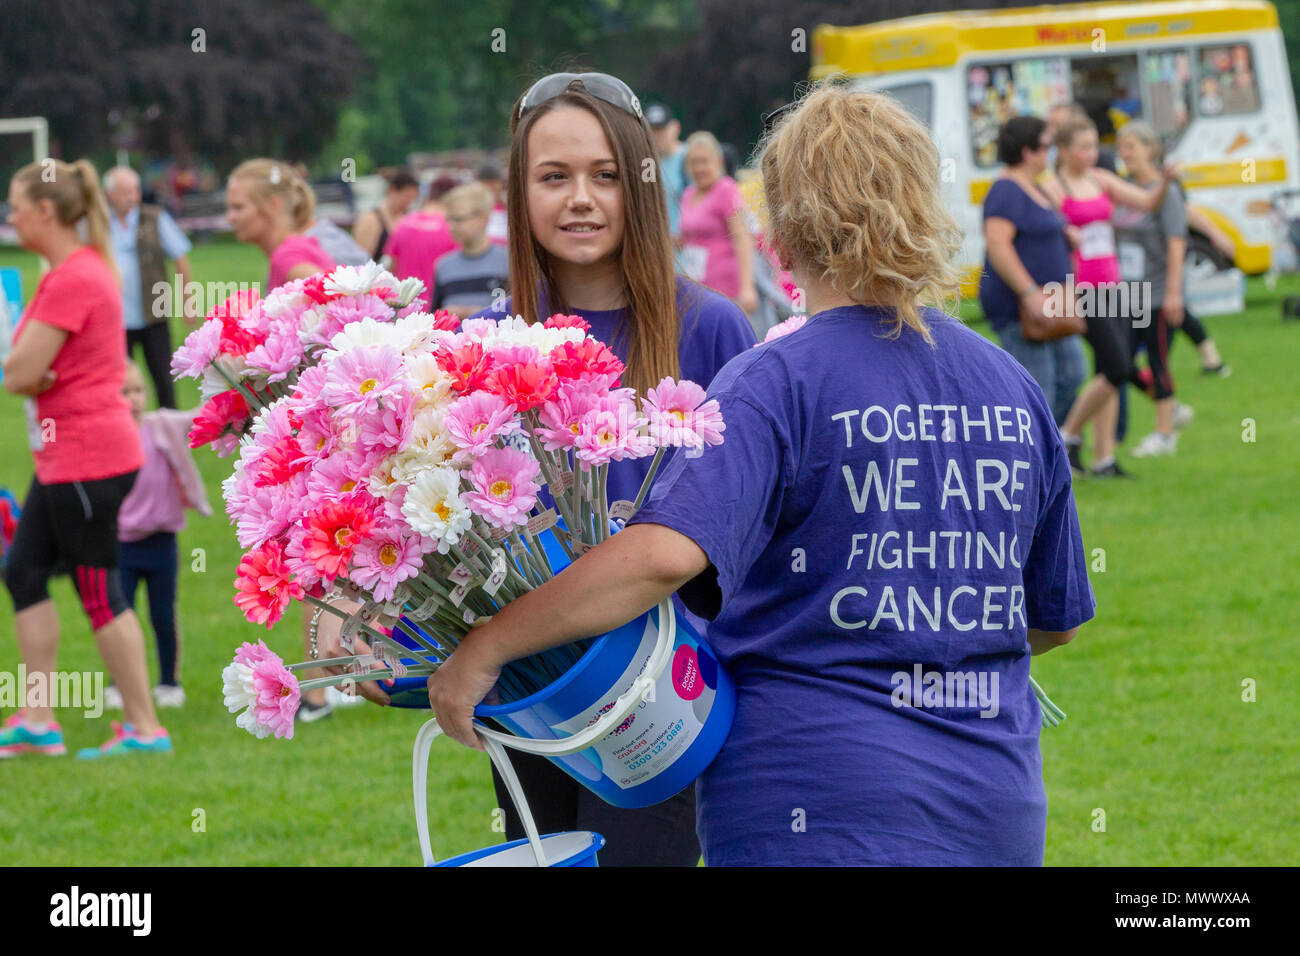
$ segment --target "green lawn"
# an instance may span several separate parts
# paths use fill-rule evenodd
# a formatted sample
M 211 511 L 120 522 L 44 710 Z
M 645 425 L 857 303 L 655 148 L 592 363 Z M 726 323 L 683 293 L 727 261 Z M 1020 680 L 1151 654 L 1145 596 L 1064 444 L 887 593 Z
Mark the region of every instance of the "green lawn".
M 1172 364 L 1196 417 L 1174 458 L 1132 462 L 1135 482 L 1082 482 L 1075 489 L 1088 553 L 1104 549 L 1105 570 L 1093 573 L 1099 615 L 1072 644 L 1035 660 L 1034 673 L 1070 718 L 1042 735 L 1049 810 L 1046 862 L 1054 865 L 1294 864 L 1300 861 L 1298 810 L 1296 621 L 1300 618 L 1300 510 L 1292 501 L 1300 481 L 1300 403 L 1293 392 L 1300 324 L 1282 324 L 1277 300 L 1300 286 L 1293 277 L 1272 294 L 1253 280 L 1246 313 L 1207 322 L 1236 373 L 1228 380 L 1200 378 L 1187 340 L 1176 347 Z M 162 711 L 177 753 L 91 763 L 31 757 L 0 762 L 0 864 L 418 864 L 410 796 L 410 745 L 425 713 L 355 707 L 299 729 L 293 741 L 257 740 L 237 729 L 221 703 L 220 672 L 239 643 L 266 633 L 244 621 L 230 599 L 239 550 L 221 512 L 219 483 L 229 464 L 204 450 L 196 454 L 218 516 L 192 521 L 181 537 L 181 619 L 185 643 L 183 678 L 191 700 L 182 711 Z M 443 741 L 435 746 L 430 790 L 435 850 L 444 856 L 491 844 L 494 800 L 485 757 Z M 216 243 L 195 248 L 192 257 L 198 281 L 261 281 L 267 264 L 255 249 Z M 0 484 L 24 493 L 31 475 L 20 402 L 0 394 Z M 102 668 L 68 579 L 53 585 L 63 628 L 61 670 Z M 109 736 L 108 721 L 65 711 L 61 716 L 69 748 L 96 745 Z M 291 662 L 301 657 L 296 617 L 270 632 L 267 642 Z M 0 615 L 0 671 L 15 671 L 19 662 L 7 604 Z M 1134 397 L 1129 444 L 1152 429 L 1151 405 Z M 22 265 L 28 299 L 36 281 L 34 258 L 11 250 L 0 252 L 0 265 Z M 1243 680 L 1254 680 L 1256 701 L 1242 702 Z M 1255 442 L 1241 440 L 1246 418 L 1255 422 Z M 181 384 L 181 402 L 197 400 L 189 382 Z M 1105 813 L 1105 832 L 1093 831 L 1098 808 Z

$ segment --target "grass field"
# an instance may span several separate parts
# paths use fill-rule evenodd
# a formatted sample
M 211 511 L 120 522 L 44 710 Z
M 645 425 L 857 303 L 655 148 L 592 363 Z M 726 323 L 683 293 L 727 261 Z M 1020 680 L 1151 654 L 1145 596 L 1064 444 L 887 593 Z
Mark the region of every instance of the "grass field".
M 1049 810 L 1046 858 L 1048 865 L 1283 865 L 1300 863 L 1297 630 L 1300 626 L 1300 400 L 1296 393 L 1300 323 L 1281 323 L 1277 300 L 1300 286 L 1292 277 L 1272 293 L 1252 280 L 1246 313 L 1207 321 L 1235 375 L 1225 380 L 1199 377 L 1193 350 L 1184 338 L 1172 355 L 1182 399 L 1197 410 L 1176 457 L 1132 462 L 1133 482 L 1079 482 L 1075 490 L 1099 613 L 1071 645 L 1034 660 L 1035 675 L 1070 718 L 1041 736 Z M 230 599 L 239 550 L 221 512 L 219 485 L 229 463 L 204 450 L 195 454 L 218 514 L 207 521 L 194 516 L 180 538 L 184 684 L 191 700 L 182 711 L 161 711 L 177 752 L 90 763 L 30 757 L 0 762 L 0 864 L 62 865 L 418 864 L 410 792 L 410 746 L 424 714 L 357 706 L 298 730 L 293 741 L 256 740 L 236 727 L 222 705 L 220 672 L 239 643 L 266 633 L 244 621 Z M 444 856 L 499 842 L 486 757 L 442 741 L 435 747 L 430 786 L 434 850 Z M 0 394 L 0 484 L 24 494 L 32 473 L 20 401 Z M 63 631 L 61 670 L 102 669 L 71 583 L 63 578 L 53 585 Z M 191 255 L 198 281 L 262 281 L 266 260 L 243 246 L 198 246 Z M 69 749 L 98 744 L 109 736 L 108 714 L 95 721 L 65 710 L 61 716 Z M 8 603 L 0 602 L 0 671 L 15 671 L 19 662 Z M 267 639 L 287 660 L 301 658 L 296 618 L 285 620 Z M 1131 401 L 1130 445 L 1152 429 L 1151 405 L 1137 395 Z M 37 281 L 34 258 L 11 250 L 0 252 L 0 265 L 21 265 L 28 299 Z M 188 381 L 180 386 L 181 404 L 197 401 Z M 1242 700 L 1245 680 L 1254 681 L 1254 702 Z M 1254 441 L 1242 440 L 1247 418 L 1254 424 Z

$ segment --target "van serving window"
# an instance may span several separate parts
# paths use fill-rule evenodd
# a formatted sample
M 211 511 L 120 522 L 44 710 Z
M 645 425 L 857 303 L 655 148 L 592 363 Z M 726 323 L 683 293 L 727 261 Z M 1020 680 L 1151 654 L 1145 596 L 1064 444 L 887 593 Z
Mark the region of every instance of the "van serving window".
M 999 128 L 1009 119 L 1022 114 L 1045 115 L 1052 105 L 1072 99 L 1068 60 L 1063 57 L 1042 57 L 991 63 L 975 64 L 967 69 L 967 103 L 969 111 L 972 148 L 975 165 L 979 168 L 990 168 L 997 165 L 997 136 Z
M 928 128 L 932 128 L 933 85 L 929 80 L 888 87 L 878 87 L 874 91 L 892 95 L 918 120 Z
M 1197 113 L 1206 117 L 1252 113 L 1260 110 L 1260 96 L 1255 74 L 1251 49 L 1247 42 L 1200 47 L 1198 54 Z

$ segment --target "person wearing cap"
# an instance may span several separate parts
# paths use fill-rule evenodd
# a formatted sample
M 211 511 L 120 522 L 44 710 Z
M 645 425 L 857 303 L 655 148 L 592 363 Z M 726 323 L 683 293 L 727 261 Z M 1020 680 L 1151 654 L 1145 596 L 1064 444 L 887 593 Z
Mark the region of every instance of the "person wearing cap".
M 668 108 L 661 104 L 653 104 L 645 111 L 645 117 L 652 130 L 655 145 L 659 158 L 660 173 L 667 201 L 670 231 L 675 246 L 679 246 L 681 201 L 686 185 L 685 164 L 685 145 L 680 141 L 681 125 Z

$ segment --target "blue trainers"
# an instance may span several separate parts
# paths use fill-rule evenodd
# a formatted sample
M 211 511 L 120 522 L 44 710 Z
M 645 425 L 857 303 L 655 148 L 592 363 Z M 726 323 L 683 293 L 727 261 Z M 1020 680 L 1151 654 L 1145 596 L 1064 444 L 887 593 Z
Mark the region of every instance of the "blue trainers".
M 5 722 L 4 727 L 0 732 L 0 758 L 10 757 L 26 753 L 39 753 L 51 756 L 63 755 L 67 753 L 60 726 L 57 722 L 51 722 L 41 727 L 28 721 L 22 714 L 13 714 Z
M 76 756 L 80 759 L 97 759 L 103 757 L 120 755 L 136 751 L 172 753 L 172 744 L 167 731 L 162 727 L 154 737 L 143 737 L 136 732 L 132 725 L 112 721 L 113 737 L 98 747 L 85 748 L 78 751 Z

